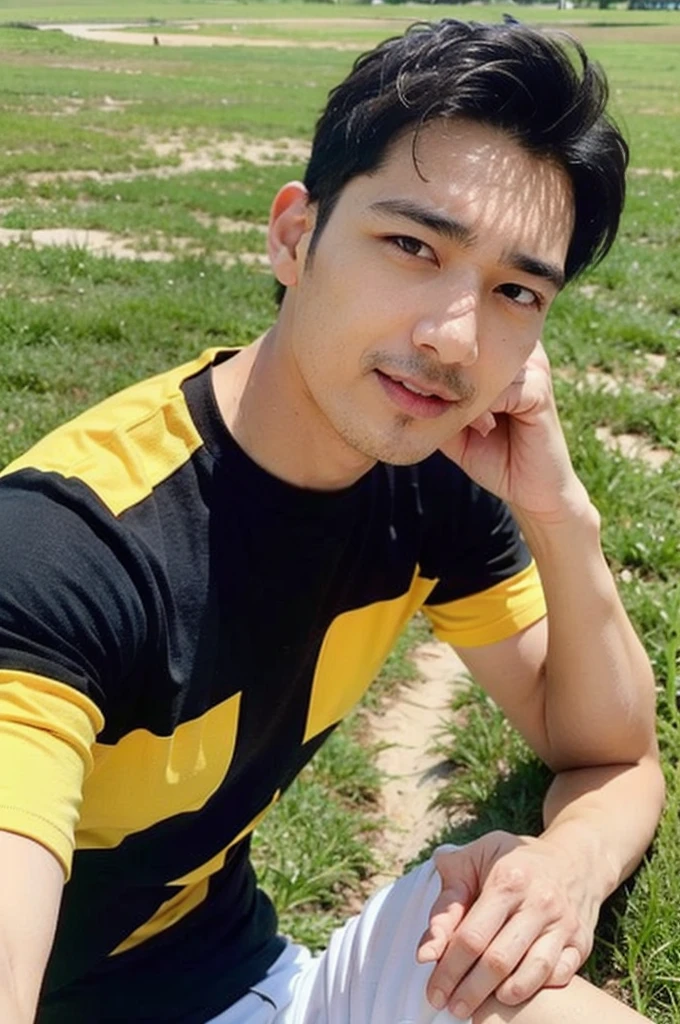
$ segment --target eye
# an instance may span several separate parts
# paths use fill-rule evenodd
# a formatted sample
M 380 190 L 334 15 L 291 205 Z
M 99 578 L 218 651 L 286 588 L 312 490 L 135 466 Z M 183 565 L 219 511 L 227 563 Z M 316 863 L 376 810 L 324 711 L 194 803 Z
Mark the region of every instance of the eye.
M 393 235 L 387 237 L 387 241 L 406 255 L 412 257 L 429 260 L 436 262 L 437 260 L 434 252 L 430 246 L 414 237 L 406 235 Z
M 518 305 L 527 308 L 532 306 L 540 310 L 543 305 L 543 297 L 531 289 L 515 283 L 508 283 L 500 286 L 498 290 L 506 297 Z

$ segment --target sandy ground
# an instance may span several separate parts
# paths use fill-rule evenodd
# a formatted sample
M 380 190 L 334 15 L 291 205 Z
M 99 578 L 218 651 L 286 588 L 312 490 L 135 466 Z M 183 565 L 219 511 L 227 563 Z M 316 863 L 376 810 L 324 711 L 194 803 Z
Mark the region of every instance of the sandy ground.
M 262 48 L 303 48 L 315 50 L 331 49 L 341 51 L 360 52 L 367 48 L 364 43 L 349 43 L 337 42 L 332 39 L 311 41 L 223 35 L 206 35 L 193 32 L 164 34 L 160 28 L 156 34 L 131 30 L 125 31 L 123 26 L 110 26 L 106 28 L 88 25 L 60 24 L 58 25 L 40 25 L 40 29 L 58 29 L 75 38 L 108 43 L 144 46 L 160 45 L 166 47 L 229 47 L 240 46 Z
M 643 435 L 626 433 L 614 434 L 606 425 L 596 428 L 596 435 L 599 441 L 609 450 L 615 452 L 628 458 L 641 460 L 654 470 L 659 470 L 672 458 L 673 452 L 665 448 L 652 445 Z
M 64 228 L 25 230 L 0 228 L 0 247 L 15 244 L 38 248 L 57 247 L 78 249 L 96 256 L 106 256 L 118 259 L 170 263 L 179 255 L 203 256 L 202 251 L 194 239 L 172 238 L 172 249 L 162 250 L 145 249 L 134 240 L 99 230 Z M 259 253 L 242 252 L 238 254 L 216 253 L 212 258 L 222 266 L 229 268 L 239 262 L 268 269 L 269 261 L 266 255 Z
M 309 158 L 310 144 L 302 140 L 285 137 L 271 140 L 250 138 L 237 133 L 226 139 L 207 139 L 193 145 L 184 135 L 180 133 L 161 138 L 148 137 L 144 142 L 157 158 L 177 160 L 177 163 L 118 172 L 103 172 L 95 170 L 40 171 L 24 173 L 22 178 L 30 187 L 52 181 L 77 181 L 94 180 L 104 182 L 131 181 L 144 176 L 163 180 L 196 171 L 231 171 L 246 163 L 262 166 L 275 165 L 279 163 L 304 162 Z
M 607 394 L 618 395 L 625 389 L 638 393 L 653 391 L 657 397 L 663 401 L 673 401 L 675 396 L 656 384 L 655 378 L 664 369 L 667 360 L 664 354 L 647 353 L 644 358 L 644 375 L 622 383 L 613 375 L 593 367 L 580 374 L 570 368 L 561 368 L 555 372 L 557 376 L 572 383 L 577 391 L 601 391 Z M 672 458 L 673 452 L 669 449 L 653 444 L 644 435 L 623 433 L 616 434 L 606 426 L 601 426 L 596 429 L 597 439 L 610 451 L 616 452 L 630 459 L 640 460 L 653 470 L 659 470 Z M 595 289 L 595 285 L 584 285 L 580 290 L 590 298 L 595 292 L 586 292 L 586 289 Z
M 444 809 L 431 807 L 448 773 L 447 764 L 432 749 L 450 714 L 450 707 L 456 684 L 467 670 L 456 654 L 448 645 L 433 641 L 417 646 L 412 657 L 422 680 L 412 685 L 400 687 L 381 710 L 368 716 L 369 733 L 372 740 L 384 746 L 377 759 L 377 766 L 386 778 L 382 788 L 380 810 L 388 823 L 379 843 L 383 870 L 370 881 L 375 888 L 401 874 L 406 866 L 450 823 L 450 817 Z
M 287 48 L 330 49 L 360 52 L 367 48 L 365 43 L 334 42 L 333 39 L 313 41 L 252 38 L 224 35 L 206 35 L 199 32 L 201 26 L 210 23 L 201 19 L 200 23 L 181 22 L 187 32 L 163 34 L 161 25 L 155 35 L 161 46 L 226 47 L 241 46 Z M 39 24 L 40 29 L 59 29 L 74 37 L 110 43 L 147 46 L 154 45 L 154 33 L 134 31 L 135 25 L 127 23 L 109 24 L 105 28 L 100 24 L 67 24 Z M 563 29 L 573 35 L 586 45 L 601 43 L 634 43 L 640 40 L 640 25 L 626 25 L 596 26 L 565 19 L 558 24 L 550 24 L 551 29 Z M 333 24 L 385 26 L 385 36 L 392 34 L 395 28 L 393 20 L 373 19 L 369 21 L 362 19 L 327 20 L 326 19 L 295 19 L 295 24 L 301 27 L 326 25 L 331 33 Z M 645 39 L 651 43 L 680 44 L 680 26 L 669 25 L 655 27 L 645 26 Z M 226 19 L 220 23 L 245 24 L 251 23 L 268 24 L 285 24 L 287 19 L 236 19 Z M 411 18 L 400 19 L 399 31 L 409 21 L 416 21 L 415 15 Z

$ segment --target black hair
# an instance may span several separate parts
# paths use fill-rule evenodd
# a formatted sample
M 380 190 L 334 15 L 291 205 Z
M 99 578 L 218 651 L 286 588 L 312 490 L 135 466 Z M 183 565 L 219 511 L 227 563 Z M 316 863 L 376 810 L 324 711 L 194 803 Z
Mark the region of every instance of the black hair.
M 387 40 L 358 58 L 346 79 L 330 92 L 328 102 L 317 123 L 311 154 L 304 180 L 310 202 L 318 205 L 316 223 L 308 254 L 309 259 L 345 185 L 356 176 L 377 171 L 385 161 L 391 143 L 411 129 L 416 135 L 423 125 L 436 119 L 466 118 L 505 131 L 527 151 L 561 166 L 570 179 L 574 204 L 574 227 L 566 259 L 566 281 L 605 257 L 615 239 L 625 198 L 625 173 L 629 153 L 627 143 L 605 110 L 609 89 L 602 69 L 589 59 L 580 43 L 563 33 L 549 34 L 513 21 L 503 24 L 477 24 L 448 19 L 413 24 L 402 36 Z

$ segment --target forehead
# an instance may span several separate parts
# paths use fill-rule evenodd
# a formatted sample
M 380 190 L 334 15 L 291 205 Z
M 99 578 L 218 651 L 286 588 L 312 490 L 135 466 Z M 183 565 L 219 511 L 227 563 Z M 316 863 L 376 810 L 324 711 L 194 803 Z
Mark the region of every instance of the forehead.
M 409 199 L 427 205 L 432 211 L 453 217 L 469 228 L 478 242 L 529 252 L 539 258 L 549 258 L 563 265 L 573 228 L 574 210 L 571 186 L 566 172 L 554 162 L 528 152 L 503 131 L 470 120 L 428 122 L 417 134 L 410 132 L 392 143 L 381 166 L 373 173 L 354 179 L 347 185 L 348 197 L 359 213 L 368 212 L 385 199 Z

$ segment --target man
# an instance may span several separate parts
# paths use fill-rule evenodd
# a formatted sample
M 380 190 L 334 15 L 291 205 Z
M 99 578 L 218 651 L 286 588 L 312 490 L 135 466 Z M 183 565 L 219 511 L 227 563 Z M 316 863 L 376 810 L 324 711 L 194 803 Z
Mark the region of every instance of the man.
M 652 677 L 600 551 L 597 515 L 571 466 L 552 398 L 548 361 L 538 341 L 549 306 L 564 282 L 608 251 L 616 231 L 624 193 L 625 144 L 604 114 L 605 85 L 579 49 L 580 73 L 563 47 L 529 28 L 443 23 L 416 28 L 365 56 L 332 95 L 319 123 L 305 183 L 286 184 L 273 202 L 269 233 L 270 261 L 284 293 L 278 319 L 267 334 L 242 352 L 214 352 L 116 396 L 57 431 L 7 469 L 0 488 L 3 588 L 0 621 L 0 748 L 5 766 L 0 803 L 0 1008 L 3 1022 L 63 1022 L 107 1021 L 428 1024 L 471 1018 L 477 1024 L 644 1019 L 573 977 L 590 949 L 599 904 L 638 863 L 658 821 L 663 789 L 654 739 Z M 534 839 L 495 833 L 459 851 L 449 848 L 377 897 L 339 933 L 319 961 L 277 936 L 273 910 L 256 886 L 248 858 L 249 836 L 256 824 L 367 686 L 407 618 L 421 607 L 556 775 L 545 804 L 546 832 Z

